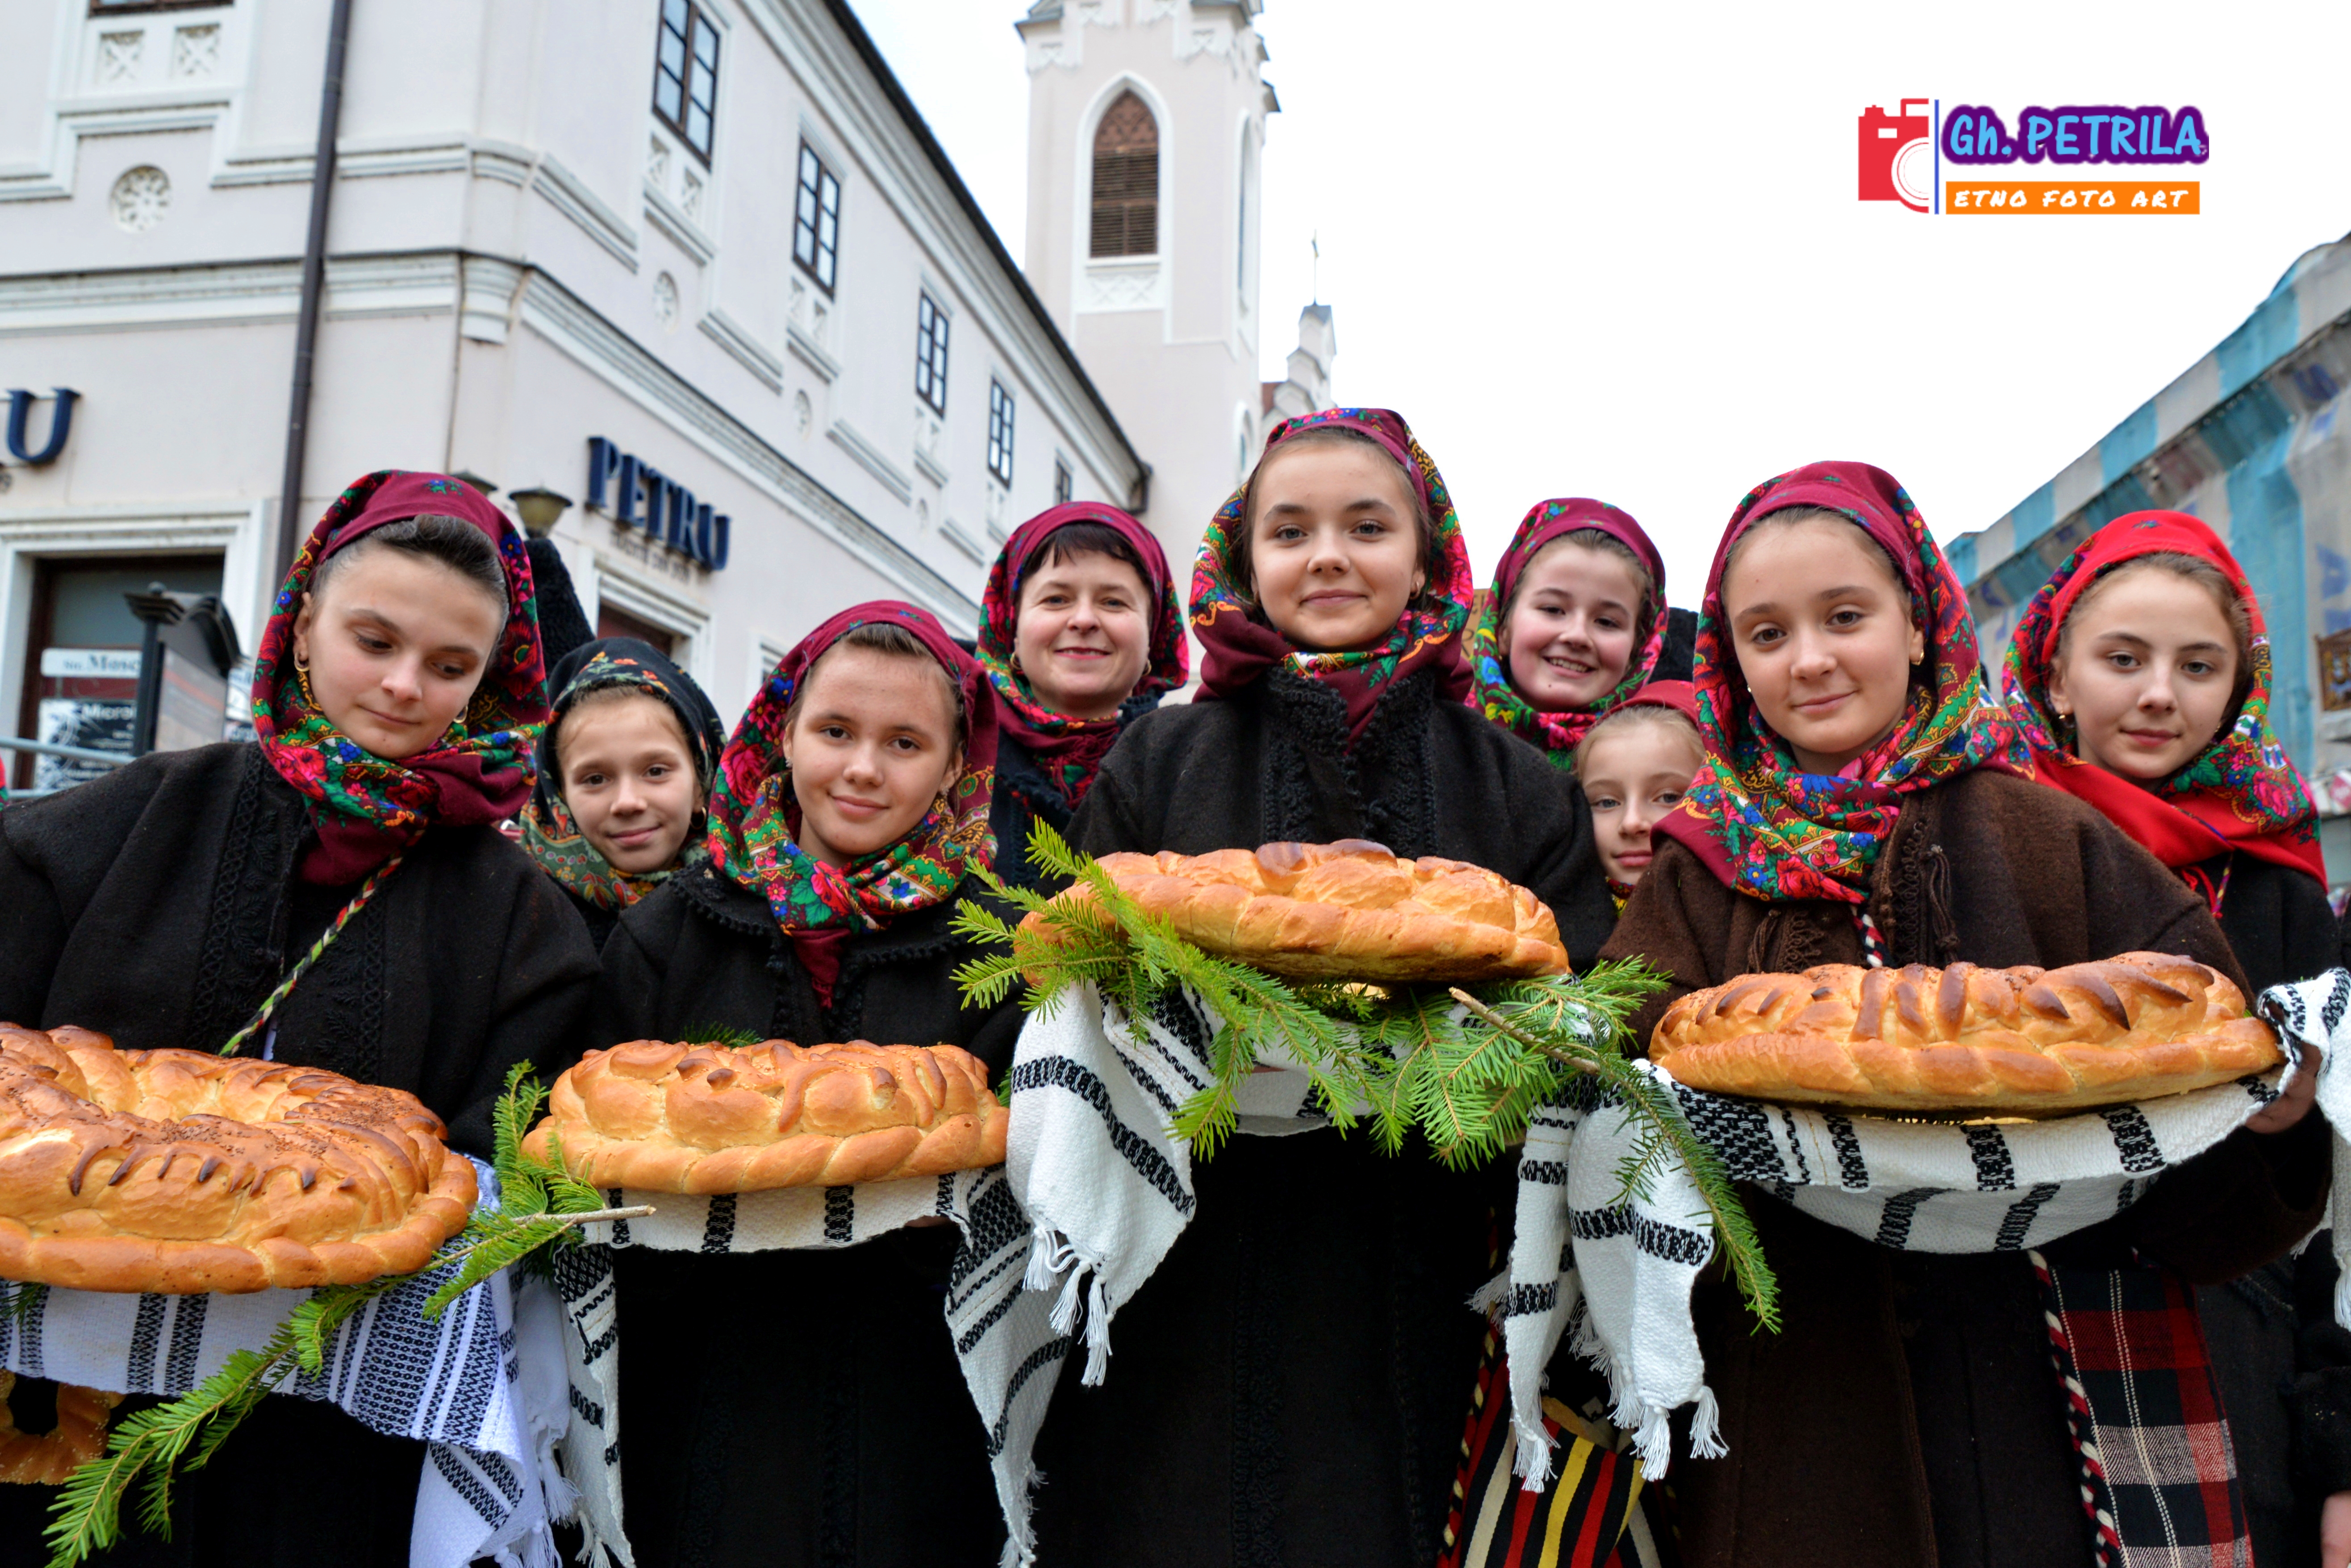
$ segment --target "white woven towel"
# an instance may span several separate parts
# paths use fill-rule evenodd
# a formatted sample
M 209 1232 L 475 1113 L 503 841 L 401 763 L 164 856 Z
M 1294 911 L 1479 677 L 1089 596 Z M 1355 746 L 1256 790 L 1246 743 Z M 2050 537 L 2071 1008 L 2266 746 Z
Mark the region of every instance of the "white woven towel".
M 496 1275 L 455 1301 L 436 1324 L 422 1318 L 422 1302 L 455 1272 L 444 1269 L 413 1277 L 365 1304 L 334 1334 L 319 1375 L 298 1374 L 280 1386 L 280 1394 L 329 1401 L 377 1431 L 428 1443 L 411 1539 L 412 1568 L 458 1568 L 486 1556 L 509 1568 L 558 1568 L 538 1444 L 517 1384 L 522 1372 L 513 1350 L 515 1318 L 507 1274 Z M 259 1350 L 310 1292 L 282 1289 L 236 1295 L 173 1295 L 96 1292 L 51 1287 L 20 1322 L 0 1313 L 0 1366 L 23 1375 L 110 1391 L 176 1397 L 214 1373 L 238 1350 Z M 496 1176 L 476 1161 L 483 1203 L 496 1205 Z
M 1720 1155 L 1735 1181 L 1757 1185 L 1810 1216 L 1890 1248 L 1947 1253 L 2023 1251 L 2102 1221 L 2137 1201 L 2160 1172 L 2218 1143 L 2280 1093 L 2283 1076 L 2301 1071 L 2304 1044 L 2325 1044 L 2351 1009 L 2351 975 L 2339 970 L 2319 980 L 2264 992 L 2260 1006 L 2287 1038 L 2290 1066 L 2203 1091 L 2046 1121 L 1987 1126 L 1905 1122 L 1762 1103 L 1691 1090 L 1641 1064 L 1676 1094 L 1696 1134 Z M 1690 1448 L 1699 1458 L 1722 1452 L 1688 1305 L 1691 1287 L 1716 1248 L 1702 1202 L 1685 1167 L 1669 1165 L 1645 1197 L 1627 1200 L 1618 1173 L 1637 1138 L 1620 1109 L 1588 1102 L 1546 1106 L 1536 1114 L 1521 1157 L 1514 1244 L 1502 1300 L 1520 1472 L 1531 1488 L 1548 1478 L 1551 1453 L 1539 1416 L 1542 1372 L 1563 1333 L 1609 1377 L 1617 1425 L 1635 1429 L 1644 1471 L 1653 1479 L 1667 1473 L 1671 1412 L 1694 1403 Z M 2337 1129 L 2335 1202 L 2343 1203 L 2351 1083 L 2329 1051 L 2319 1067 L 2319 1104 Z

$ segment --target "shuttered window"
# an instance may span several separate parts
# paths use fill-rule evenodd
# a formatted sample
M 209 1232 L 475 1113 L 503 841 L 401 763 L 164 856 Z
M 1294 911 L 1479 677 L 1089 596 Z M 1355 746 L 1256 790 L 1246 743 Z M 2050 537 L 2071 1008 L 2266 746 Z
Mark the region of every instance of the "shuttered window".
M 1093 141 L 1090 255 L 1098 257 L 1156 255 L 1157 247 L 1158 132 L 1155 120 L 1142 99 L 1131 90 L 1122 94 L 1102 117 Z

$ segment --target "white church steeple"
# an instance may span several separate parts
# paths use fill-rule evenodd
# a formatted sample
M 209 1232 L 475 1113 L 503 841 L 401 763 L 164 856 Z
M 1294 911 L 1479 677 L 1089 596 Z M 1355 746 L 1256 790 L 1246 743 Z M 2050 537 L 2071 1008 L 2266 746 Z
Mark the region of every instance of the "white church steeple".
M 1207 521 L 1252 463 L 1263 432 L 1259 283 L 1260 163 L 1266 117 L 1279 107 L 1259 72 L 1267 54 L 1254 26 L 1261 0 L 1039 0 L 1019 23 L 1031 85 L 1026 274 L 1154 472 L 1146 518 L 1183 579 Z

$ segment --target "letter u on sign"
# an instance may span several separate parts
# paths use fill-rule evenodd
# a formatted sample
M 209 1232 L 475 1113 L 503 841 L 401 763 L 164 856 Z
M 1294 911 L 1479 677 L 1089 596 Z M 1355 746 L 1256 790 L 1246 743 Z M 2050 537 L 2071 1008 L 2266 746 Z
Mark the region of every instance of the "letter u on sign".
M 27 449 L 27 428 L 35 393 L 20 388 L 9 391 L 9 409 L 5 436 L 7 453 L 18 462 L 32 466 L 47 465 L 60 455 L 69 434 L 73 408 L 80 394 L 70 388 L 53 388 L 55 404 L 47 442 L 37 453 Z

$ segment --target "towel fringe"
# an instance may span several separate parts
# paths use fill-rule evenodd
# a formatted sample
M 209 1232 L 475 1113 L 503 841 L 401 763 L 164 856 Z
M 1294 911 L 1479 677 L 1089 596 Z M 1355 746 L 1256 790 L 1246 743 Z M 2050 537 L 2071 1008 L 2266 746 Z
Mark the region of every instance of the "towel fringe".
M 1064 1235 L 1049 1226 L 1035 1226 L 1023 1284 L 1024 1290 L 1041 1292 L 1051 1289 L 1059 1276 L 1078 1262 L 1075 1249 Z
M 1490 1320 L 1508 1298 L 1511 1288 L 1510 1271 L 1506 1268 L 1469 1295 L 1468 1304 L 1472 1311 Z
M 1718 1458 L 1727 1454 L 1728 1448 L 1720 1435 L 1719 1408 L 1716 1396 L 1709 1385 L 1702 1385 L 1697 1399 L 1690 1430 L 1689 1449 L 1693 1458 Z
M 1087 1331 L 1088 1360 L 1081 1379 L 1083 1386 L 1100 1386 L 1104 1380 L 1107 1360 L 1110 1354 L 1109 1333 L 1112 1313 L 1102 1270 L 1092 1271 L 1087 1295 Z
M 1646 1410 L 1634 1444 L 1644 1476 L 1651 1481 L 1660 1479 L 1667 1474 L 1671 1456 L 1670 1408 L 1659 1406 Z

